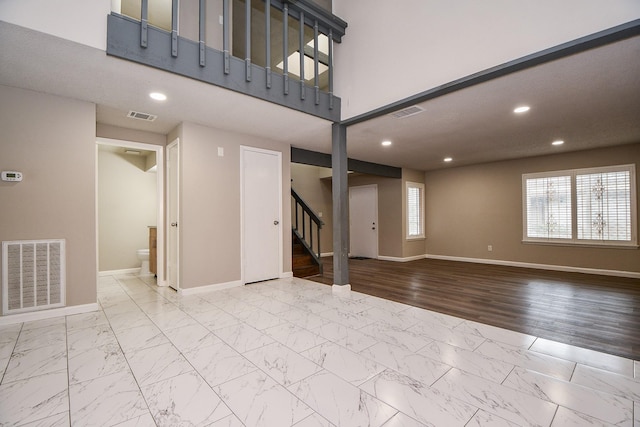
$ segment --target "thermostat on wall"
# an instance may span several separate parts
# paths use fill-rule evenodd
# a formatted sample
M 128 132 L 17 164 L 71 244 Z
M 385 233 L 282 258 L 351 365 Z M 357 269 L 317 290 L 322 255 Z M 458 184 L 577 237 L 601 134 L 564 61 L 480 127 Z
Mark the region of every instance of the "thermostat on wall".
M 22 181 L 23 176 L 21 172 L 15 171 L 2 171 L 1 173 L 1 177 L 2 181 L 17 182 Z

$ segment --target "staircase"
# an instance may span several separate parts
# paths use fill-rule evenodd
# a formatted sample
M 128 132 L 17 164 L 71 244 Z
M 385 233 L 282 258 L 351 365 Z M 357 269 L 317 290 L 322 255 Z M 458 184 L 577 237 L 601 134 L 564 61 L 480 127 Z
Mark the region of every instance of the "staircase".
M 318 216 L 300 197 L 292 188 L 291 195 L 293 199 L 292 205 L 295 211 L 294 220 L 292 226 L 292 268 L 294 277 L 307 277 L 320 274 L 322 273 L 322 265 L 320 261 L 320 230 L 323 224 Z
M 292 267 L 294 277 L 307 277 L 320 274 L 320 266 L 306 248 L 294 232 L 292 235 L 292 258 L 293 256 Z

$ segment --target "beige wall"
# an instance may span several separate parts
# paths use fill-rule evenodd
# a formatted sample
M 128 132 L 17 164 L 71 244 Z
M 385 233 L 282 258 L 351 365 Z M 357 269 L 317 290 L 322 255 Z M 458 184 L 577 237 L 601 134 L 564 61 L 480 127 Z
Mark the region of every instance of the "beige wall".
M 156 226 L 157 202 L 157 175 L 153 172 L 146 172 L 146 157 L 122 154 L 99 148 L 98 155 L 98 256 L 98 271 L 109 271 L 140 267 L 140 263 L 135 251 L 149 247 L 148 226 Z
M 402 258 L 402 180 L 398 179 L 381 177 L 369 175 L 354 175 L 349 176 L 349 187 L 377 184 L 378 194 L 378 238 L 379 256 L 384 257 Z
M 206 4 L 206 25 L 205 42 L 207 46 L 222 51 L 223 49 L 223 28 L 219 21 L 219 17 L 223 15 L 223 3 L 219 1 L 208 1 Z M 199 42 L 199 2 L 191 1 L 183 1 L 179 3 L 179 35 L 193 41 Z M 234 8 L 229 8 L 230 14 Z M 230 17 L 230 22 L 233 22 Z
M 617 0 L 613 3 L 605 0 L 543 0 L 523 2 L 501 0 L 465 1 L 405 0 L 398 2 L 383 0 L 333 0 L 333 12 L 349 23 L 343 43 L 335 45 L 335 94 L 342 98 L 342 118 L 348 118 L 491 67 L 621 24 L 640 18 L 640 2 L 636 0 Z
M 640 143 L 610 148 L 501 162 L 427 172 L 425 176 L 426 188 L 426 245 L 428 254 L 433 255 L 473 258 L 622 271 L 640 272 L 640 250 L 614 249 L 526 244 L 521 243 L 523 232 L 522 201 L 522 174 L 527 173 L 634 163 L 640 171 Z M 636 189 L 640 189 L 640 174 L 636 173 Z M 493 245 L 493 252 L 488 252 L 487 245 Z
M 0 240 L 55 239 L 66 238 L 66 277 L 68 306 L 97 302 L 96 285 L 96 254 L 95 165 L 96 161 L 95 138 L 95 104 L 82 102 L 4 86 L 0 86 L 0 170 L 17 170 L 24 173 L 23 182 L 13 183 L 0 182 Z
M 291 163 L 291 186 L 316 213 L 323 216 L 321 218 L 324 223 L 323 227 L 320 233 L 321 239 L 321 253 L 332 253 L 333 244 L 332 197 L 332 182 L 330 178 L 320 178 L 328 170 L 330 174 L 331 169 L 308 165 Z M 295 218 L 293 215 L 290 221 L 295 222 Z
M 282 184 L 283 204 L 282 208 L 283 272 L 291 272 L 291 225 L 289 215 L 290 209 L 290 149 L 289 145 L 219 130 L 190 123 L 185 123 L 169 135 L 169 142 L 177 135 L 180 139 L 180 196 L 181 200 L 180 215 L 180 287 L 185 288 L 241 281 L 240 145 L 242 145 L 282 152 Z M 218 157 L 218 147 L 224 148 L 224 157 Z
M 424 172 L 404 169 L 402 179 L 387 178 L 370 175 L 350 174 L 348 187 L 377 184 L 378 194 L 378 211 L 379 233 L 378 237 L 379 253 L 380 257 L 403 258 L 425 255 L 425 239 L 407 241 L 406 236 L 406 213 L 405 206 L 406 194 L 405 185 L 406 181 L 424 183 Z M 331 169 L 299 164 L 291 164 L 292 186 L 316 212 L 323 212 L 322 218 L 325 223 L 322 233 L 322 253 L 333 252 L 332 239 L 332 192 L 330 175 Z
M 96 125 L 96 135 L 99 137 L 125 141 L 132 142 L 137 142 L 156 145 L 165 146 L 167 143 L 167 135 L 156 133 L 123 128 L 115 126 L 98 123 Z

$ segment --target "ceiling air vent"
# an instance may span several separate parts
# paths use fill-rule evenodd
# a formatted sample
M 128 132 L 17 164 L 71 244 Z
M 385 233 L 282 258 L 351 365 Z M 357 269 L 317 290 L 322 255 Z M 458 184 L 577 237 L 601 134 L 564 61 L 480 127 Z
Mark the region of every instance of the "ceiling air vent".
M 415 106 L 408 107 L 404 109 L 391 113 L 390 115 L 394 117 L 399 119 L 404 118 L 418 114 L 424 111 L 424 108 L 421 107 L 417 105 L 413 105 Z
M 147 113 L 133 111 L 129 111 L 127 115 L 127 117 L 135 119 L 147 121 L 151 122 L 154 121 L 157 117 L 158 116 Z

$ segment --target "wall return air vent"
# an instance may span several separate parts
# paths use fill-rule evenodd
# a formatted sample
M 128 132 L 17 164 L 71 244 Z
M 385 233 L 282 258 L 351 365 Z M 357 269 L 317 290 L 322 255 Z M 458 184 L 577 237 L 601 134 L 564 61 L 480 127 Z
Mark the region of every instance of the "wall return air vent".
M 389 114 L 392 116 L 399 119 L 409 117 L 423 112 L 424 110 L 425 109 L 417 105 L 414 105 L 401 110 L 396 111 Z
M 65 239 L 54 240 L 2 241 L 2 314 L 4 315 L 35 311 L 52 308 L 65 306 Z
M 157 117 L 158 116 L 147 113 L 133 111 L 129 111 L 127 115 L 127 117 L 140 120 L 152 122 L 157 118 Z

